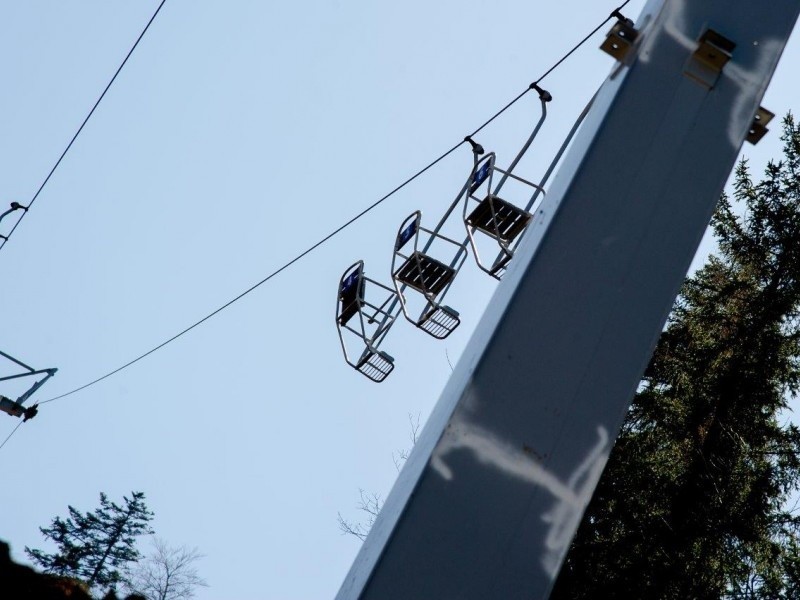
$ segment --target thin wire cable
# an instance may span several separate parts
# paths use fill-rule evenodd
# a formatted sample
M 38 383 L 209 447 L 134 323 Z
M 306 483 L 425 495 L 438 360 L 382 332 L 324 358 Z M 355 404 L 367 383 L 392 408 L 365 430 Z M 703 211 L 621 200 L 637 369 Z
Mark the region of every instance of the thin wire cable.
M 27 208 L 30 209 L 52 177 L 98 107 L 146 33 L 166 2 L 166 0 L 161 1 L 142 31 L 118 68 L 71 139 L 62 153 L 31 199 L 28 203 Z M 4 237 L 0 243 L 0 251 L 3 249 L 8 240 L 17 228 L 29 210 L 24 210 L 8 234 Z
M 70 396 L 102 381 L 133 365 L 184 335 L 213 317 L 296 263 L 381 204 L 446 158 L 467 141 L 462 140 L 379 199 L 310 247 L 293 258 L 249 288 L 188 327 L 156 346 L 119 367 L 87 383 L 65 393 L 38 403 L 44 404 Z M 593 30 L 591 34 L 585 37 L 552 67 L 527 88 L 513 99 L 475 130 L 470 136 L 477 134 L 505 112 L 529 92 L 569 56 L 581 46 L 631 0 L 627 0 Z
M 593 36 L 609 21 L 614 18 L 617 17 L 620 12 L 631 0 L 627 0 L 608 15 L 609 16 L 596 27 L 579 42 L 566 54 L 533 83 L 538 84 L 558 67 Z
M 464 143 L 463 141 L 452 147 L 436 159 L 407 179 L 388 193 L 329 234 L 246 290 L 201 319 L 150 350 L 108 373 L 88 383 L 59 396 L 40 402 L 44 404 L 71 395 L 89 387 L 117 373 L 141 360 L 192 330 L 253 291 L 301 259 L 348 227 L 430 169 L 443 160 Z
M 21 419 L 20 421 L 12 431 L 0 445 L 0 449 L 2 449 L 11 438 L 17 430 L 22 425 L 23 421 Z

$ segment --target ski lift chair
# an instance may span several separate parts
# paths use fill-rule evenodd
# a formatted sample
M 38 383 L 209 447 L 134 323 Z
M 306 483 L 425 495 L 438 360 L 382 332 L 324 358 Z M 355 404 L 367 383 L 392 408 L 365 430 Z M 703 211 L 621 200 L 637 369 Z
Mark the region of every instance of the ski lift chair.
M 397 235 L 392 262 L 392 276 L 399 301 L 405 317 L 416 326 L 437 339 L 444 339 L 459 325 L 460 319 L 457 311 L 441 303 L 464 262 L 467 254 L 467 239 L 460 243 L 443 235 L 436 230 L 429 230 L 421 226 L 421 211 L 415 211 L 402 224 Z M 412 317 L 409 305 L 403 292 L 407 287 L 422 296 L 423 305 L 418 317 Z M 454 252 L 450 258 L 443 261 L 433 257 L 431 252 L 435 243 L 439 247 L 444 247 Z M 426 238 L 423 243 L 420 235 Z M 412 241 L 410 249 L 406 249 Z
M 479 268 L 497 279 L 501 279 L 509 262 L 512 258 L 524 232 L 532 220 L 531 208 L 537 196 L 545 193 L 542 187 L 511 173 L 529 148 L 546 118 L 546 103 L 552 99 L 549 93 L 534 85 L 539 94 L 542 110 L 541 116 L 528 139 L 506 171 L 496 166 L 496 154 L 491 152 L 480 158 L 484 152 L 483 148 L 469 137 L 464 140 L 472 145 L 474 157 L 473 168 L 463 189 L 464 199 L 463 210 L 464 222 L 475 258 Z M 516 181 L 533 190 L 533 195 L 525 208 L 521 208 L 501 197 L 500 192 L 510 180 Z M 478 247 L 478 237 L 487 237 L 495 242 L 499 248 L 499 252 L 493 262 L 487 265 L 481 257 Z M 494 184 L 494 173 L 500 173 L 499 181 Z
M 464 205 L 464 220 L 470 244 L 479 268 L 495 278 L 500 279 L 513 256 L 523 233 L 531 222 L 533 216 L 528 210 L 521 208 L 502 198 L 499 193 L 507 178 L 511 178 L 544 193 L 541 187 L 497 167 L 495 163 L 496 155 L 492 152 L 477 161 L 470 175 L 466 189 Z M 499 253 L 491 264 L 486 264 L 480 254 L 478 236 L 484 236 L 494 241 L 499 247 Z M 493 176 L 496 171 L 504 175 L 498 185 L 493 188 Z
M 15 358 L 1 351 L 0 355 L 19 366 L 23 368 L 26 372 L 0 377 L 0 382 L 7 381 L 29 377 L 35 377 L 38 379 L 34 383 L 15 400 L 0 394 L 0 411 L 5 412 L 11 416 L 23 417 L 24 422 L 34 417 L 38 413 L 37 405 L 33 405 L 25 408 L 24 404 L 42 385 L 58 371 L 55 368 L 36 370 Z M 40 378 L 37 377 L 43 375 L 45 376 Z
M 372 381 L 381 382 L 391 373 L 394 367 L 394 359 L 385 352 L 381 351 L 379 347 L 395 320 L 396 312 L 392 310 L 396 304 L 396 294 L 394 290 L 365 276 L 363 261 L 358 261 L 346 270 L 340 279 L 337 298 L 336 323 L 339 336 L 346 362 Z M 368 283 L 389 293 L 380 305 L 367 299 L 366 289 Z M 357 337 L 364 347 L 357 359 L 353 359 L 348 352 L 345 335 Z

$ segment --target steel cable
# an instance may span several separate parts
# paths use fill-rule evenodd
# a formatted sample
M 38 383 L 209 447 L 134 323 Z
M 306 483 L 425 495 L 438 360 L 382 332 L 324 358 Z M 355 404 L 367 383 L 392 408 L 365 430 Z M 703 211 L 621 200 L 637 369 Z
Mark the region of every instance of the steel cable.
M 142 354 L 122 365 L 89 382 L 67 392 L 43 401 L 38 404 L 44 404 L 70 396 L 96 384 L 124 370 L 176 340 L 213 317 L 293 265 L 367 214 L 442 161 L 467 141 L 462 140 L 443 153 L 382 197 L 311 246 L 238 295 L 186 328 Z M 515 104 L 557 68 L 624 8 L 631 0 L 626 0 L 587 35 L 536 80 L 471 133 L 470 137 L 480 132 Z M 163 0 L 123 62 L 72 140 L 35 195 L 34 200 L 40 193 L 71 146 L 139 42 L 166 0 Z M 6 444 L 19 426 L 18 424 L 0 447 Z

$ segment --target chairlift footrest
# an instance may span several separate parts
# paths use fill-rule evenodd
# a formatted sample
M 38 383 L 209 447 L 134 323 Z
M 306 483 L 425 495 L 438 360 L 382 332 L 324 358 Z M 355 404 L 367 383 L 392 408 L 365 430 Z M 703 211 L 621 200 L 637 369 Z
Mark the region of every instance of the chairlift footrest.
M 415 251 L 393 275 L 396 279 L 424 294 L 437 296 L 455 276 L 456 270 L 419 251 Z
M 446 306 L 437 306 L 429 309 L 418 323 L 419 327 L 432 336 L 438 339 L 444 339 L 457 328 L 460 323 L 458 312 L 451 308 Z
M 502 242 L 507 244 L 513 241 L 519 234 L 523 232 L 533 217 L 530 213 L 496 196 L 487 195 L 478 205 L 467 218 L 467 223 L 473 227 Z
M 507 251 L 502 251 L 500 255 L 496 260 L 489 271 L 492 276 L 500 280 L 504 274 L 513 256 L 513 254 Z
M 366 350 L 364 354 L 357 364 L 356 369 L 371 380 L 380 383 L 391 373 L 394 368 L 394 359 L 386 353 L 381 351 Z
M 491 276 L 501 281 L 507 269 L 507 265 L 509 261 L 505 260 L 500 262 L 492 267 L 489 272 Z

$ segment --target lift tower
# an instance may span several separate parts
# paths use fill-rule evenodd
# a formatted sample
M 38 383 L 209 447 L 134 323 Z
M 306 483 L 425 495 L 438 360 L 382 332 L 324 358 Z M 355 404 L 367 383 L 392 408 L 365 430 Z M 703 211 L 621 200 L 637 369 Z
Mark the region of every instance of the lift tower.
M 745 137 L 763 133 L 759 104 L 800 11 L 800 0 L 650 0 L 635 24 L 621 22 L 605 46 L 621 58 L 602 88 L 559 172 L 411 454 L 337 595 L 338 600 L 546 599 L 671 307 Z

